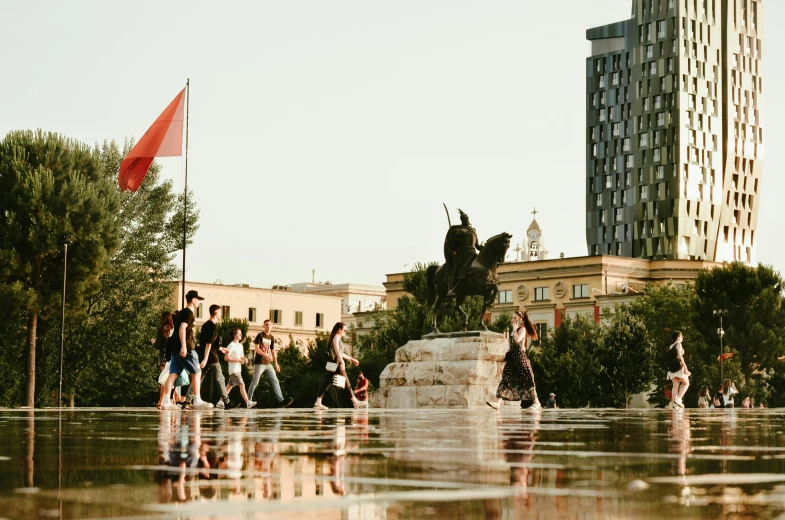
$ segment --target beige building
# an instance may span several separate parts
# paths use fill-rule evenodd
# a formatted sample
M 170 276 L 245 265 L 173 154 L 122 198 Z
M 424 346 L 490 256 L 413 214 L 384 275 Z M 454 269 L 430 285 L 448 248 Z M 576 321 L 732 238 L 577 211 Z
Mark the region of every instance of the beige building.
M 314 339 L 318 333 L 329 333 L 333 325 L 341 320 L 342 298 L 338 296 L 298 292 L 276 287 L 271 289 L 251 287 L 245 284 L 228 285 L 192 282 L 186 282 L 186 290 L 197 290 L 204 299 L 196 311 L 196 325 L 200 326 L 209 316 L 209 307 L 214 304 L 221 305 L 223 319 L 231 318 L 248 319 L 249 334 L 254 336 L 261 331 L 264 320 L 270 318 L 273 322 L 273 333 L 279 346 L 287 346 L 290 334 L 297 345 L 305 354 L 305 347 L 310 339 Z M 181 306 L 182 282 L 173 282 L 172 304 L 178 310 Z
M 341 298 L 341 320 L 348 325 L 354 325 L 358 328 L 358 316 L 370 314 L 386 308 L 386 294 L 384 286 L 368 285 L 350 283 L 334 284 L 328 282 L 322 283 L 306 282 L 289 285 L 291 291 L 304 293 L 337 296 Z
M 536 325 L 541 336 L 560 325 L 563 316 L 589 315 L 599 322 L 604 308 L 612 307 L 616 303 L 625 303 L 635 298 L 649 282 L 682 284 L 694 279 L 700 270 L 720 265 L 714 262 L 691 260 L 648 260 L 606 255 L 532 261 L 518 261 L 501 264 L 498 269 L 500 289 L 496 304 L 491 308 L 491 320 L 504 312 L 511 313 L 519 309 L 528 310 L 530 318 Z M 399 298 L 405 295 L 402 284 L 405 273 L 387 274 L 386 288 L 388 309 L 396 309 Z

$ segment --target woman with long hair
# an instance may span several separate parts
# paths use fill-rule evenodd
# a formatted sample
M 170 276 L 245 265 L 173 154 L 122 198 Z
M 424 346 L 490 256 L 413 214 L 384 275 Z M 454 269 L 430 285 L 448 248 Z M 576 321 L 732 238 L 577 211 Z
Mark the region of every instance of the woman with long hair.
M 685 408 L 682 400 L 689 386 L 689 377 L 691 373 L 687 367 L 684 357 L 685 352 L 682 345 L 683 339 L 683 334 L 679 331 L 675 331 L 673 337 L 674 342 L 670 345 L 666 356 L 667 364 L 667 378 L 672 381 L 671 404 L 671 408 Z
M 153 341 L 153 345 L 158 351 L 158 365 L 161 371 L 165 370 L 170 359 L 170 355 L 167 348 L 168 341 L 174 328 L 173 317 L 172 313 L 168 311 L 163 311 L 157 332 L 156 337 Z M 159 395 L 159 400 L 156 407 L 160 409 L 163 401 L 164 386 L 162 383 Z M 176 403 L 179 396 L 176 396 Z
M 725 379 L 722 386 L 722 390 L 721 394 L 722 400 L 722 406 L 725 408 L 734 408 L 735 405 L 733 396 L 738 393 L 738 391 L 735 386 L 733 382 L 729 379 Z
M 542 408 L 536 393 L 533 371 L 531 364 L 526 353 L 527 340 L 537 341 L 537 332 L 530 320 L 527 312 L 515 311 L 512 320 L 513 330 L 510 336 L 509 350 L 505 356 L 505 363 L 501 381 L 496 392 L 497 402 L 487 401 L 488 405 L 496 410 L 500 409 L 503 400 L 512 401 L 521 401 L 523 406 L 526 401 L 533 401 L 531 408 L 536 409 Z
M 348 389 L 354 408 L 367 407 L 367 401 L 361 402 L 357 400 L 345 371 L 345 361 L 349 361 L 356 366 L 359 365 L 359 361 L 343 352 L 342 343 L 342 339 L 348 332 L 345 324 L 341 322 L 337 322 L 334 326 L 329 337 L 328 344 L 328 357 L 329 361 L 323 381 L 314 405 L 315 409 L 325 410 L 329 408 L 321 403 L 324 395 L 333 383 L 336 376 L 342 376 L 344 381 L 344 388 Z
M 698 398 L 698 404 L 699 408 L 713 408 L 713 401 L 710 392 L 709 388 L 706 384 L 700 392 Z

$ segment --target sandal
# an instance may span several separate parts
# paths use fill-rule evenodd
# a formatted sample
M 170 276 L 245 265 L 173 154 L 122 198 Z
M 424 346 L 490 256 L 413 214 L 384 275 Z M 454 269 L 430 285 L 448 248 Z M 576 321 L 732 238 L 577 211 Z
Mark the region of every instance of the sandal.
M 486 401 L 486 404 L 492 408 L 496 410 L 498 410 L 500 409 L 498 404 L 488 401 Z

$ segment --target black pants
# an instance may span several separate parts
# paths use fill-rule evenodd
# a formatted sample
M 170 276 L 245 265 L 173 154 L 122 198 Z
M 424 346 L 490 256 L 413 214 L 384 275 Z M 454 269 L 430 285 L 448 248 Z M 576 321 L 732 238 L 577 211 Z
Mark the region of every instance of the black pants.
M 323 398 L 325 394 L 332 384 L 335 375 L 342 375 L 345 379 L 345 388 L 349 391 L 352 398 L 356 397 L 355 396 L 352 387 L 346 374 L 344 365 L 339 365 L 339 367 L 336 371 L 332 372 L 326 372 L 319 391 L 318 398 L 319 399 Z

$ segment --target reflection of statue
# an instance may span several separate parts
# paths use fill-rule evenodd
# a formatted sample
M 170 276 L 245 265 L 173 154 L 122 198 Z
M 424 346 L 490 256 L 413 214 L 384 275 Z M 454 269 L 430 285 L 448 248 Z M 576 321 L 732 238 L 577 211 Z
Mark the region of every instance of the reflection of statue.
M 503 232 L 491 238 L 483 245 L 479 245 L 476 232 L 470 223 L 467 215 L 460 210 L 462 225 L 450 226 L 444 243 L 445 264 L 441 266 L 431 265 L 426 271 L 429 302 L 433 309 L 433 330 L 438 333 L 437 320 L 439 304 L 446 297 L 454 295 L 458 309 L 464 317 L 464 330 L 468 329 L 468 316 L 461 306 L 468 295 L 478 295 L 483 297 L 481 317 L 494 302 L 499 289 L 498 278 L 496 272 L 498 264 L 503 263 L 512 235 Z M 488 328 L 482 323 L 483 328 Z
M 444 247 L 445 264 L 447 272 L 447 285 L 449 294 L 453 293 L 456 285 L 464 279 L 470 263 L 477 257 L 477 252 L 481 251 L 483 246 L 478 244 L 477 232 L 470 223 L 468 215 L 459 209 L 461 224 L 450 226 L 445 238 Z

